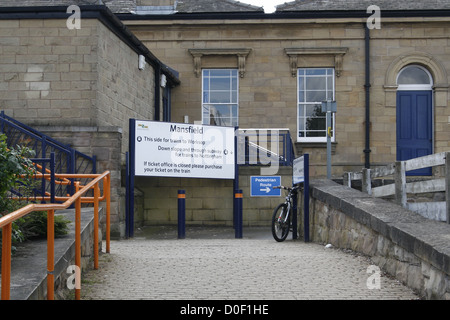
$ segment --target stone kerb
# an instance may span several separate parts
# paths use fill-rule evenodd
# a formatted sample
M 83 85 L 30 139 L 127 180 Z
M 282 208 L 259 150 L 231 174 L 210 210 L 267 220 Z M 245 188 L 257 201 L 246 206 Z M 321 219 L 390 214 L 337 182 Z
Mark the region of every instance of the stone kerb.
M 311 241 L 330 243 L 334 246 L 353 250 L 367 255 L 384 270 L 428 299 L 450 299 L 450 225 L 445 223 L 427 219 L 398 205 L 371 196 L 328 180 L 316 180 L 311 182 L 310 219 L 311 223 L 310 227 Z

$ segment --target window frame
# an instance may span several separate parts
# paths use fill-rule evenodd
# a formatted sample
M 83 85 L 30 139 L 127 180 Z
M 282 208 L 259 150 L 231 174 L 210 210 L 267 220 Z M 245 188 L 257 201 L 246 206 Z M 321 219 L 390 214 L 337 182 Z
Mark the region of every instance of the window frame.
M 207 125 L 215 125 L 237 127 L 239 124 L 239 70 L 236 68 L 206 68 L 202 70 L 202 87 L 201 108 L 201 112 L 202 124 Z M 211 102 L 211 92 L 215 92 L 209 87 L 205 92 L 205 71 L 230 71 L 228 78 L 230 82 L 230 86 L 229 90 L 224 90 L 224 92 L 229 92 L 229 96 L 230 98 L 229 102 Z M 213 105 L 224 106 L 229 106 L 230 110 L 230 116 L 223 119 L 227 119 L 232 123 L 228 125 L 222 124 L 211 124 L 209 118 L 206 123 L 205 114 L 205 107 L 215 106 Z M 205 96 L 206 92 L 208 95 L 208 102 L 205 102 Z M 233 107 L 237 108 L 234 117 Z M 236 87 L 234 88 L 233 84 L 234 80 L 236 83 Z M 211 112 L 209 108 L 208 113 L 211 116 Z M 235 88 L 235 98 L 233 96 Z M 216 90 L 216 93 L 221 91 L 220 90 Z
M 303 90 L 301 90 L 300 85 L 300 77 L 302 71 L 311 70 L 327 70 L 325 75 L 322 76 L 325 77 L 325 89 L 327 99 L 328 95 L 327 91 L 332 91 L 332 95 L 331 100 L 335 100 L 336 90 L 336 71 L 334 67 L 313 67 L 309 68 L 298 68 L 297 71 L 297 135 L 297 142 L 301 142 L 306 143 L 310 142 L 313 143 L 324 143 L 327 141 L 326 130 L 327 132 L 326 123 L 324 130 L 326 136 L 320 137 L 300 137 L 300 128 L 305 128 L 301 131 L 306 132 L 306 120 L 308 118 L 305 113 L 305 108 L 303 108 L 303 113 L 301 116 L 300 111 L 301 106 L 312 105 L 312 106 L 317 105 L 322 103 L 322 101 L 301 101 L 300 92 L 304 92 L 305 97 L 306 95 L 306 81 L 305 81 Z M 332 134 L 331 141 L 335 143 L 335 117 L 334 113 L 331 114 L 332 122 Z M 328 88 L 328 81 L 326 80 L 331 76 L 332 82 L 332 89 Z M 328 70 L 333 70 L 331 75 L 328 74 Z M 301 120 L 305 122 L 301 124 Z M 325 119 L 326 119 L 326 114 L 324 115 Z M 304 80 L 307 77 L 303 77 Z M 318 76 L 312 76 L 315 77 L 320 77 Z M 309 75 L 310 77 L 313 75 Z M 319 132 L 323 130 L 317 131 Z
M 419 65 L 414 64 L 410 64 L 401 69 L 398 73 L 396 78 L 397 90 L 407 91 L 410 90 L 416 91 L 417 90 L 432 90 L 433 88 L 434 83 L 433 82 L 433 78 L 430 72 L 425 68 Z M 403 72 L 411 68 L 417 68 L 423 71 L 428 76 L 429 82 L 428 84 L 399 84 L 399 80 Z

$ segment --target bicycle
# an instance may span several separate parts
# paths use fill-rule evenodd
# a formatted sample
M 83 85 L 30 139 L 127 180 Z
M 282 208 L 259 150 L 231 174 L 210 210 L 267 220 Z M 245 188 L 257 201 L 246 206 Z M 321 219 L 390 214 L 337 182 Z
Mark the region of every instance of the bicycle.
M 301 188 L 300 184 L 291 188 L 290 187 L 280 186 L 272 187 L 275 189 L 283 189 L 288 191 L 288 194 L 285 199 L 285 202 L 278 205 L 275 209 L 273 213 L 272 220 L 272 234 L 274 238 L 277 242 L 283 242 L 287 237 L 291 228 L 291 214 L 293 206 L 293 202 L 292 204 L 294 194 L 298 192 Z

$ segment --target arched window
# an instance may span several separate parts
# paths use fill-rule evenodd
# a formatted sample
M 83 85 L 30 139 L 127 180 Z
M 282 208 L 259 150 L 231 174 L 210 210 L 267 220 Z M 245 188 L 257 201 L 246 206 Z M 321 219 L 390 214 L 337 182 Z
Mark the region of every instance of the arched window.
M 399 73 L 397 79 L 398 90 L 431 90 L 433 85 L 433 81 L 431 76 L 429 72 L 424 68 L 420 66 L 416 65 L 409 65 L 402 69 Z

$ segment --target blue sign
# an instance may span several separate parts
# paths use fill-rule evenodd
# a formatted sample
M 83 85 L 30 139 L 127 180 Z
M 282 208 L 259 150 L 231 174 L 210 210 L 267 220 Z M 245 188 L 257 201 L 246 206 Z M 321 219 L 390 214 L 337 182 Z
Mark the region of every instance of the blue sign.
M 281 176 L 250 176 L 251 195 L 252 197 L 261 196 L 267 196 L 272 197 L 277 196 L 281 196 L 281 189 L 273 189 L 273 187 L 281 185 Z

